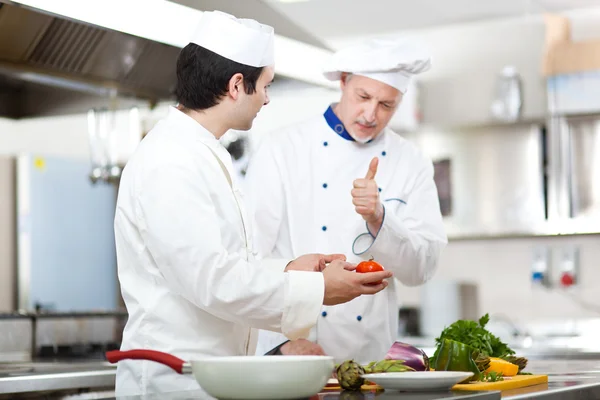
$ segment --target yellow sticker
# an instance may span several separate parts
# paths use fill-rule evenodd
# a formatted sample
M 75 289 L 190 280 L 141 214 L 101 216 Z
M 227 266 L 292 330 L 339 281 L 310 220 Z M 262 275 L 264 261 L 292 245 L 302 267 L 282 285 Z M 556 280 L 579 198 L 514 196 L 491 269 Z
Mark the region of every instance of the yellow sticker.
M 43 158 L 37 157 L 36 159 L 35 157 L 34 164 L 35 168 L 39 169 L 40 170 L 44 170 L 45 168 L 45 161 Z

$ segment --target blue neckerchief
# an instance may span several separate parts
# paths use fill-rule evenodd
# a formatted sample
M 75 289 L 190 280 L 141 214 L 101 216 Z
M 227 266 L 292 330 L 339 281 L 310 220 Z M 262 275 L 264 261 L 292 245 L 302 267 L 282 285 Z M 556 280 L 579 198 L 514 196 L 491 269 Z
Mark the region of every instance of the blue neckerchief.
M 340 119 L 336 115 L 333 110 L 332 106 L 329 106 L 325 112 L 324 117 L 327 123 L 333 131 L 341 137 L 347 140 L 352 141 L 356 140 L 348 133 Z M 370 139 L 367 143 L 369 143 L 374 139 Z

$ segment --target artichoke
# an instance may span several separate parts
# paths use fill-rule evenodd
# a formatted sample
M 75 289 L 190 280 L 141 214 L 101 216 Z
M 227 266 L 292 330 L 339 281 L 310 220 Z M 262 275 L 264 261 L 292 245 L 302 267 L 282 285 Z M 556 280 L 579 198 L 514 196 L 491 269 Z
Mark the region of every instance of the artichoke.
M 479 370 L 479 371 L 483 372 L 487 370 L 489 367 L 491 363 L 491 359 L 483 353 L 478 351 L 474 351 L 472 355 L 472 357 L 476 364 Z
M 406 363 L 402 360 L 383 360 L 379 361 L 375 361 L 368 364 L 364 369 L 367 374 L 372 373 L 397 372 L 416 371 L 411 367 L 404 364 Z
M 341 363 L 336 369 L 336 373 L 338 381 L 342 389 L 347 390 L 353 391 L 360 390 L 365 381 L 362 375 L 365 374 L 365 369 L 358 363 L 353 360 L 348 360 Z
M 517 357 L 512 355 L 502 356 L 501 358 L 509 362 L 518 366 L 519 368 L 518 372 L 521 372 L 527 366 L 528 360 L 524 357 Z

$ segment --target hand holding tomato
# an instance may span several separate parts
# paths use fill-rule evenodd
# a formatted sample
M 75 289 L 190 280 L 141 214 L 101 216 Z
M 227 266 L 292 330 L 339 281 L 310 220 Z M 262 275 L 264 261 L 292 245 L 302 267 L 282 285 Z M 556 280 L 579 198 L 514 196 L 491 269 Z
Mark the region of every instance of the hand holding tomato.
M 356 268 L 356 272 L 361 273 L 367 273 L 380 271 L 384 271 L 384 269 L 380 264 L 376 262 L 375 262 L 372 257 L 371 259 L 367 261 L 363 261 L 358 264 Z M 376 282 L 375 284 L 381 284 L 381 280 L 380 282 Z

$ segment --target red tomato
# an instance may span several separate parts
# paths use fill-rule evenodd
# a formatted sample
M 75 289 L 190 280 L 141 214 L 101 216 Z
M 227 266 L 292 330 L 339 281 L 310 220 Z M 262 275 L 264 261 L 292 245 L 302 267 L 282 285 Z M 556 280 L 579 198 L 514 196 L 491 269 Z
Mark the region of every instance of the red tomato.
M 356 268 L 356 272 L 361 273 L 367 273 L 371 272 L 384 271 L 384 268 L 378 263 L 371 259 L 368 261 L 364 261 L 359 263 Z M 374 284 L 378 284 L 382 283 L 382 281 L 381 281 L 373 283 Z

